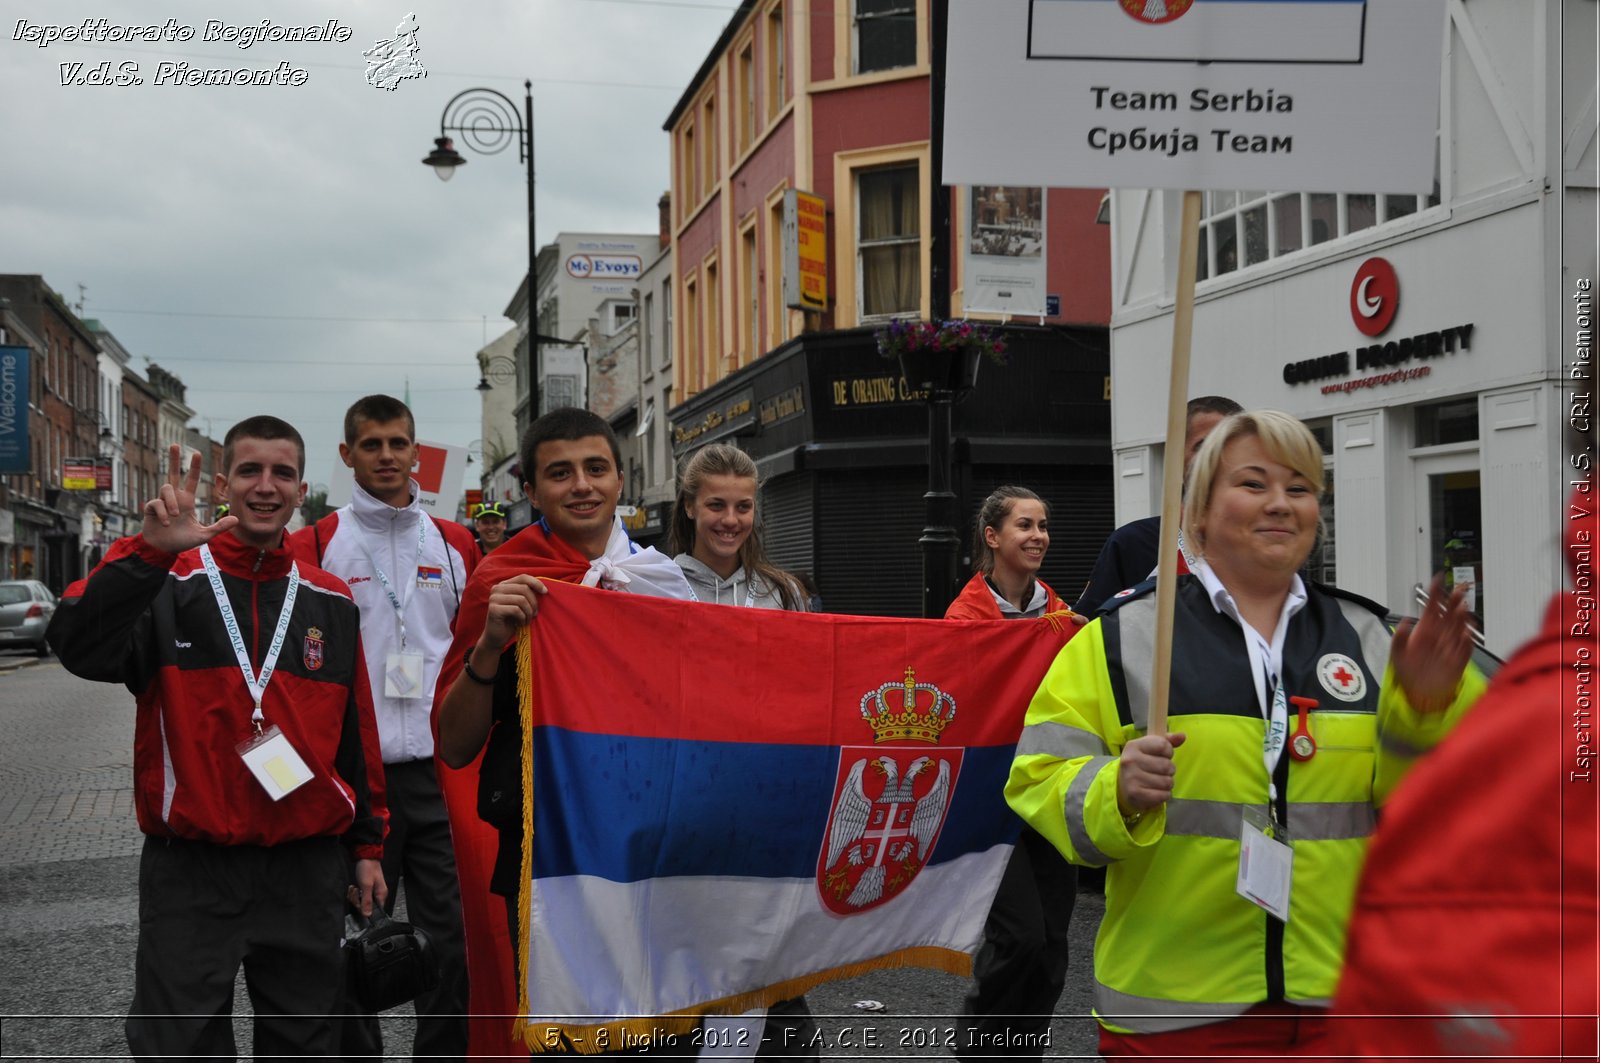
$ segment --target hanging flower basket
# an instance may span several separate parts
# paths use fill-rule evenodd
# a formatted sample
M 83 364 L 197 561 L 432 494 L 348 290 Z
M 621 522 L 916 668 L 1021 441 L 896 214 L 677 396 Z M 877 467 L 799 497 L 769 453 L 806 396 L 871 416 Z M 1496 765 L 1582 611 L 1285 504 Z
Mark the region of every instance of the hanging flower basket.
M 877 331 L 876 336 L 880 357 L 898 359 L 907 384 L 920 389 L 966 392 L 974 386 L 979 362 L 984 357 L 998 365 L 1006 364 L 1004 341 L 993 327 L 962 320 L 941 322 L 894 321 Z

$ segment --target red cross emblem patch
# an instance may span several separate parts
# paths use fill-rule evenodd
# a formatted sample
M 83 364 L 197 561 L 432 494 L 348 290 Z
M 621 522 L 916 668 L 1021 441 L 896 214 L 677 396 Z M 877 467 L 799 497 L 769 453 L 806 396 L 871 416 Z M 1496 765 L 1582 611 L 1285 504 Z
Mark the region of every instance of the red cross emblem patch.
M 1367 687 L 1365 675 L 1360 665 L 1346 655 L 1331 652 L 1320 658 L 1317 667 L 1317 676 L 1322 687 L 1334 697 L 1347 702 L 1358 702 L 1364 697 Z

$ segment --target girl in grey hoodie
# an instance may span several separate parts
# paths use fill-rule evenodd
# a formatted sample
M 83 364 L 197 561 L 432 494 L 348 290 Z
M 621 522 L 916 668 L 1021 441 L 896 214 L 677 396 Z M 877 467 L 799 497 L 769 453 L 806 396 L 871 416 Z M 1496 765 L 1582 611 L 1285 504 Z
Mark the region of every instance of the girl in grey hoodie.
M 758 486 L 757 469 L 752 459 L 738 448 L 725 444 L 710 444 L 695 452 L 679 470 L 679 489 L 670 526 L 668 550 L 683 570 L 697 601 L 731 606 L 807 611 L 807 596 L 796 579 L 767 560 L 755 531 L 755 502 Z M 768 1010 L 761 1036 L 760 1057 L 819 1058 L 816 1029 L 804 996 L 776 1002 Z
M 695 452 L 686 462 L 678 477 L 679 490 L 670 527 L 669 550 L 684 573 L 697 600 L 705 603 L 798 611 L 806 611 L 807 597 L 796 579 L 767 560 L 755 530 L 757 471 L 753 460 L 738 448 L 725 444 L 711 444 Z

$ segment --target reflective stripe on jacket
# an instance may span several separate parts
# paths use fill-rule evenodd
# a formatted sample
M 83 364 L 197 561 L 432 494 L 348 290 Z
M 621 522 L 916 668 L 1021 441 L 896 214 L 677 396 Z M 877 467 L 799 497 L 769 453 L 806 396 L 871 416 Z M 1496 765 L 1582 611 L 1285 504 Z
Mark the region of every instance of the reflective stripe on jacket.
M 1030 705 L 1006 792 L 1010 805 L 1074 863 L 1107 866 L 1106 911 L 1095 946 L 1096 1012 L 1106 1026 L 1126 1033 L 1161 1032 L 1231 1017 L 1267 1000 L 1324 1006 L 1333 995 L 1354 888 L 1379 804 L 1414 757 L 1444 735 L 1483 688 L 1482 676 L 1470 667 L 1455 702 L 1445 713 L 1423 718 L 1406 703 L 1387 666 L 1390 634 L 1368 603 L 1320 587 L 1308 587 L 1308 604 L 1290 620 L 1283 656 L 1285 692 L 1318 700 L 1307 721 L 1318 752 L 1305 763 L 1282 756 L 1276 774 L 1282 815 L 1296 846 L 1287 926 L 1235 893 L 1243 812 L 1248 806 L 1265 811 L 1270 785 L 1263 759 L 1264 722 L 1239 625 L 1216 611 L 1196 577 L 1182 576 L 1176 602 L 1169 731 L 1188 735 L 1176 753 L 1173 799 L 1129 828 L 1117 808 L 1118 755 L 1126 742 L 1146 732 L 1155 622 L 1154 594 L 1137 594 L 1083 629 L 1054 662 Z

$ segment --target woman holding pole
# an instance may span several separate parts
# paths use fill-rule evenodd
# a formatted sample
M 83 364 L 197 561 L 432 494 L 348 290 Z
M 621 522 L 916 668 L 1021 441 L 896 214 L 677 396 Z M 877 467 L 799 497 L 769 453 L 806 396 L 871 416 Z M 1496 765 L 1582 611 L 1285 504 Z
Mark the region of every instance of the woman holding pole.
M 1377 809 L 1411 761 L 1447 733 L 1485 684 L 1468 662 L 1472 640 L 1461 587 L 1447 596 L 1436 579 L 1421 620 L 1388 632 L 1381 607 L 1343 592 L 1304 583 L 1298 573 L 1317 536 L 1323 480 L 1321 448 L 1300 421 L 1273 410 L 1232 415 L 1214 429 L 1194 461 L 1183 517 L 1184 538 L 1199 559 L 1177 582 L 1170 683 L 1171 733 L 1149 731 L 1151 657 L 1156 621 L 1153 593 L 1128 593 L 1063 649 L 1031 703 L 1006 792 L 1011 806 L 1073 863 L 1107 866 L 1106 911 L 1095 946 L 1095 998 L 1104 1055 L 1313 1055 L 1325 1038 L 1323 1013 L 1334 992 L 1355 885 Z

